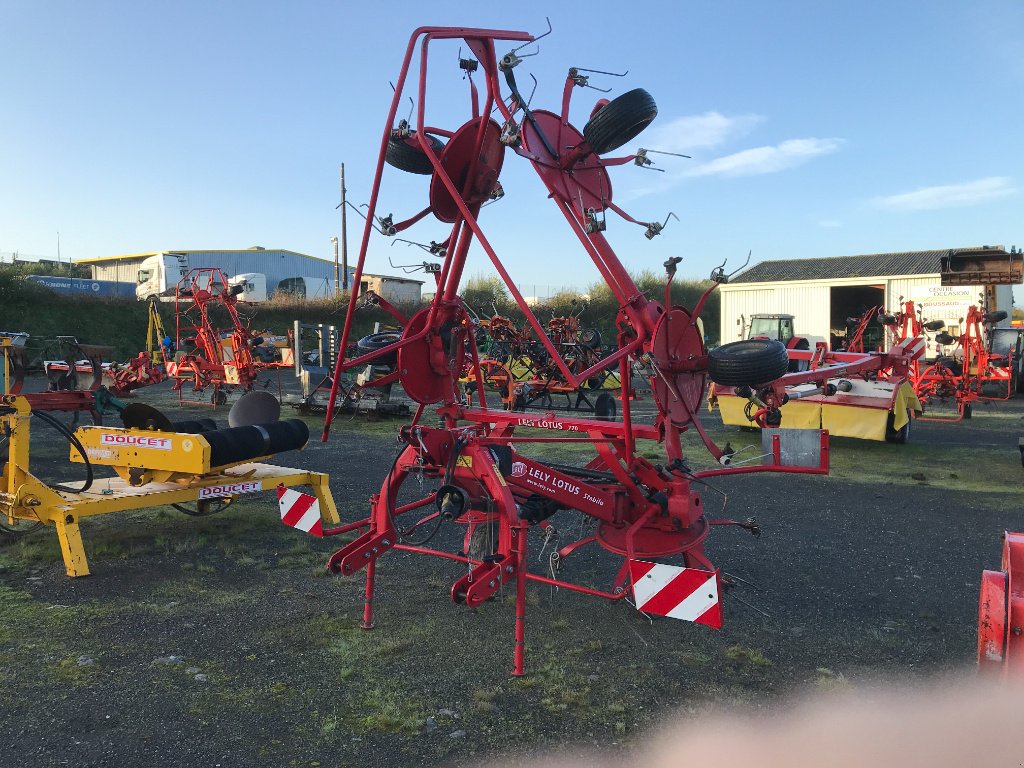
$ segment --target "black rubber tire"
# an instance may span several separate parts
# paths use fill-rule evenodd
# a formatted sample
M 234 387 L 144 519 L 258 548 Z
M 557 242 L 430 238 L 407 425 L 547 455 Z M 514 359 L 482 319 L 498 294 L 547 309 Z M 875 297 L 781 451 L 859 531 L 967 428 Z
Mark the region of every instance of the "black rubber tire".
M 933 320 L 924 323 L 923 327 L 926 331 L 933 332 L 942 330 L 945 326 L 945 320 Z
M 638 88 L 622 94 L 614 99 L 594 114 L 584 127 L 584 138 L 594 153 L 601 155 L 619 148 L 640 134 L 654 119 L 658 113 L 656 104 L 652 96 L 644 89 Z
M 935 342 L 944 346 L 949 346 L 955 344 L 957 340 L 957 338 L 946 332 L 940 332 L 935 337 Z
M 498 547 L 499 526 L 497 522 L 492 521 L 478 524 L 474 530 L 470 540 L 468 556 L 471 560 L 480 561 L 497 553 Z
M 393 134 L 389 139 L 385 157 L 386 162 L 396 168 L 411 173 L 423 175 L 429 175 L 433 173 L 434 168 L 429 159 L 417 143 L 412 143 Z M 445 145 L 433 135 L 427 134 L 428 141 L 433 151 L 439 154 Z M 416 135 L 413 131 L 408 138 L 413 140 Z
M 894 429 L 894 413 L 889 413 L 886 428 L 885 441 L 889 443 L 898 444 L 907 444 L 910 440 L 912 419 L 912 415 L 908 410 L 908 422 L 899 430 Z
M 1007 311 L 1000 310 L 998 311 L 989 312 L 984 315 L 984 322 L 992 324 L 1000 322 L 1006 319 L 1008 315 Z
M 750 339 L 725 344 L 709 351 L 708 358 L 708 375 L 712 382 L 725 386 L 757 386 L 776 380 L 787 373 L 789 365 L 788 355 L 785 345 L 776 340 L 762 339 Z
M 385 348 L 398 342 L 402 336 L 402 332 L 391 331 L 367 335 L 359 340 L 356 345 L 360 356 Z M 372 361 L 373 364 L 393 366 L 397 364 L 397 350 L 391 354 L 382 356 Z
M 803 372 L 808 370 L 810 366 L 810 361 L 806 360 L 791 360 L 788 364 L 788 372 Z M 799 351 L 810 351 L 810 343 L 808 339 L 800 337 L 792 348 Z
M 614 396 L 607 392 L 603 392 L 596 397 L 595 404 L 595 416 L 596 420 L 610 422 L 616 420 L 617 404 Z
M 965 403 L 963 407 L 963 419 L 967 420 L 972 418 L 973 412 L 972 405 L 969 403 Z
M 211 404 L 215 406 L 222 406 L 226 404 L 228 398 L 227 393 L 220 389 L 218 389 L 213 393 L 211 395 Z
M 579 341 L 580 344 L 595 350 L 599 350 L 602 345 L 602 338 L 598 329 L 594 328 L 590 328 L 582 331 Z

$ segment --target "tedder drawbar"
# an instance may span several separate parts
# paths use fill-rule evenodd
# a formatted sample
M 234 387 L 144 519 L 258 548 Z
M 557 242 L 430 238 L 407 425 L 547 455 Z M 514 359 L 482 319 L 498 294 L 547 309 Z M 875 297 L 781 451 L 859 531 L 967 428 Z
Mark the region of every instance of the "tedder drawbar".
M 614 203 L 609 169 L 627 164 L 650 165 L 649 150 L 611 155 L 639 135 L 658 114 L 654 99 L 642 88 L 586 107 L 584 128 L 577 129 L 571 108 L 574 91 L 587 86 L 595 71 L 571 67 L 556 111 L 537 108 L 520 88 L 517 71 L 536 38 L 527 32 L 423 26 L 411 35 L 385 124 L 341 344 L 347 348 L 371 235 L 395 235 L 423 221 L 448 227 L 429 250 L 442 261 L 427 270 L 438 282 L 433 301 L 406 322 L 399 342 L 337 364 L 324 434 L 326 440 L 342 372 L 397 352 L 396 379 L 419 406 L 411 423 L 400 429 L 400 450 L 362 521 L 362 534 L 329 557 L 329 570 L 347 575 L 366 569 L 363 627 L 371 628 L 377 560 L 390 550 L 432 555 L 465 564 L 465 572 L 450 588 L 453 601 L 477 608 L 506 584 L 515 590 L 514 675 L 524 674 L 526 589 L 528 580 L 615 601 L 629 598 L 644 612 L 721 626 L 720 572 L 705 555 L 704 542 L 713 526 L 738 526 L 757 533 L 756 522 L 710 518 L 698 487 L 714 476 L 769 471 L 822 473 L 829 467 L 826 431 L 764 430 L 762 464 L 733 465 L 732 453 L 714 444 L 697 417 L 707 378 L 747 389 L 767 423 L 776 426 L 787 383 L 806 382 L 825 393 L 833 376 L 886 365 L 904 368 L 919 350 L 908 342 L 884 356 L 869 354 L 845 357 L 836 364 L 786 376 L 789 363 L 785 347 L 774 341 L 743 341 L 707 352 L 697 321 L 715 285 L 728 279 L 722 266 L 692 310 L 669 303 L 669 288 L 680 258 L 669 258 L 663 303 L 641 293 L 605 237 L 605 212 L 612 211 L 653 239 L 665 223 L 636 220 Z M 533 166 L 553 203 L 619 302 L 616 349 L 582 370 L 574 370 L 531 309 L 481 226 L 481 209 L 505 195 L 500 179 L 504 161 L 514 156 Z M 471 315 L 458 292 L 470 247 L 475 242 L 487 255 L 564 381 L 577 388 L 612 364 L 618 370 L 623 418 L 615 422 L 488 409 L 479 373 L 474 405 L 463 404 L 457 382 L 466 369 L 480 369 Z M 556 514 L 580 511 L 594 526 L 556 551 L 560 562 L 584 545 L 595 544 L 623 559 L 608 588 L 595 588 L 560 579 L 555 568 L 543 574 L 528 571 L 528 532 L 535 526 L 552 529 Z M 464 82 L 469 109 L 450 124 L 427 112 L 427 74 L 432 48 L 449 39 L 461 47 L 456 78 Z M 400 221 L 376 214 L 384 194 L 384 165 L 429 176 L 429 202 Z M 594 453 L 583 467 L 528 458 L 530 446 L 588 445 Z M 628 397 L 634 376 L 648 380 L 658 409 L 652 424 L 635 422 Z M 719 466 L 694 471 L 683 452 L 680 436 L 692 428 Z M 427 546 L 443 526 L 464 526 L 460 551 Z M 638 453 L 638 439 L 661 443 L 665 459 L 655 464 Z M 415 123 L 395 118 L 408 90 L 415 94 Z M 510 51 L 499 57 L 496 44 L 509 44 Z M 418 77 L 410 84 L 410 71 L 418 60 Z

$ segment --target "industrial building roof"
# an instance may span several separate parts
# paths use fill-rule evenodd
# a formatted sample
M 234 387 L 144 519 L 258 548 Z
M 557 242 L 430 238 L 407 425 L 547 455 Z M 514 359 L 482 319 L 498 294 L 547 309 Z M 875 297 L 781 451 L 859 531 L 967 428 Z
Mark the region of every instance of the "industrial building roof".
M 779 282 L 787 281 L 821 280 L 881 276 L 940 274 L 942 258 L 963 249 L 949 249 L 818 258 L 763 261 L 754 265 L 730 280 L 730 283 Z
M 236 249 L 170 249 L 152 252 L 136 253 L 80 259 L 74 259 L 73 263 L 86 265 L 119 260 L 142 259 L 163 253 L 174 254 L 203 253 L 237 253 L 247 251 L 259 252 L 268 251 L 279 253 L 287 253 L 304 258 L 326 261 L 320 258 L 284 249 L 256 247 Z

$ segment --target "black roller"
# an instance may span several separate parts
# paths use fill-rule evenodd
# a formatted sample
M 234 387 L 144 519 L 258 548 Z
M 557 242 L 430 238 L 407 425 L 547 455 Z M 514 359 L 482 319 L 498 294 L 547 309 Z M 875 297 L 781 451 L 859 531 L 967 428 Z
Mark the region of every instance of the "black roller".
M 309 436 L 308 426 L 301 419 L 291 419 L 276 422 L 223 429 L 202 433 L 211 448 L 211 466 L 217 467 L 241 462 L 258 457 L 301 448 L 308 442 Z
M 210 418 L 202 418 L 194 420 L 186 420 L 171 422 L 172 431 L 179 433 L 197 434 L 217 430 L 218 426 L 214 420 Z

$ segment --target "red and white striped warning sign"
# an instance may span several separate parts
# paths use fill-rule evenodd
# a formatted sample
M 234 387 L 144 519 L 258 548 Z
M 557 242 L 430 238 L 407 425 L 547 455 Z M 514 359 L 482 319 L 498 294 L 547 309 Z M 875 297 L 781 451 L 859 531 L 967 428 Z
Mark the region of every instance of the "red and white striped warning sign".
M 296 528 L 317 537 L 323 538 L 322 523 L 319 503 L 315 496 L 307 494 L 279 485 L 277 489 L 281 519 L 285 525 Z
M 720 630 L 722 619 L 718 585 L 718 572 L 699 569 L 672 566 L 631 559 L 629 564 L 634 596 L 637 609 L 651 614 L 704 624 Z

